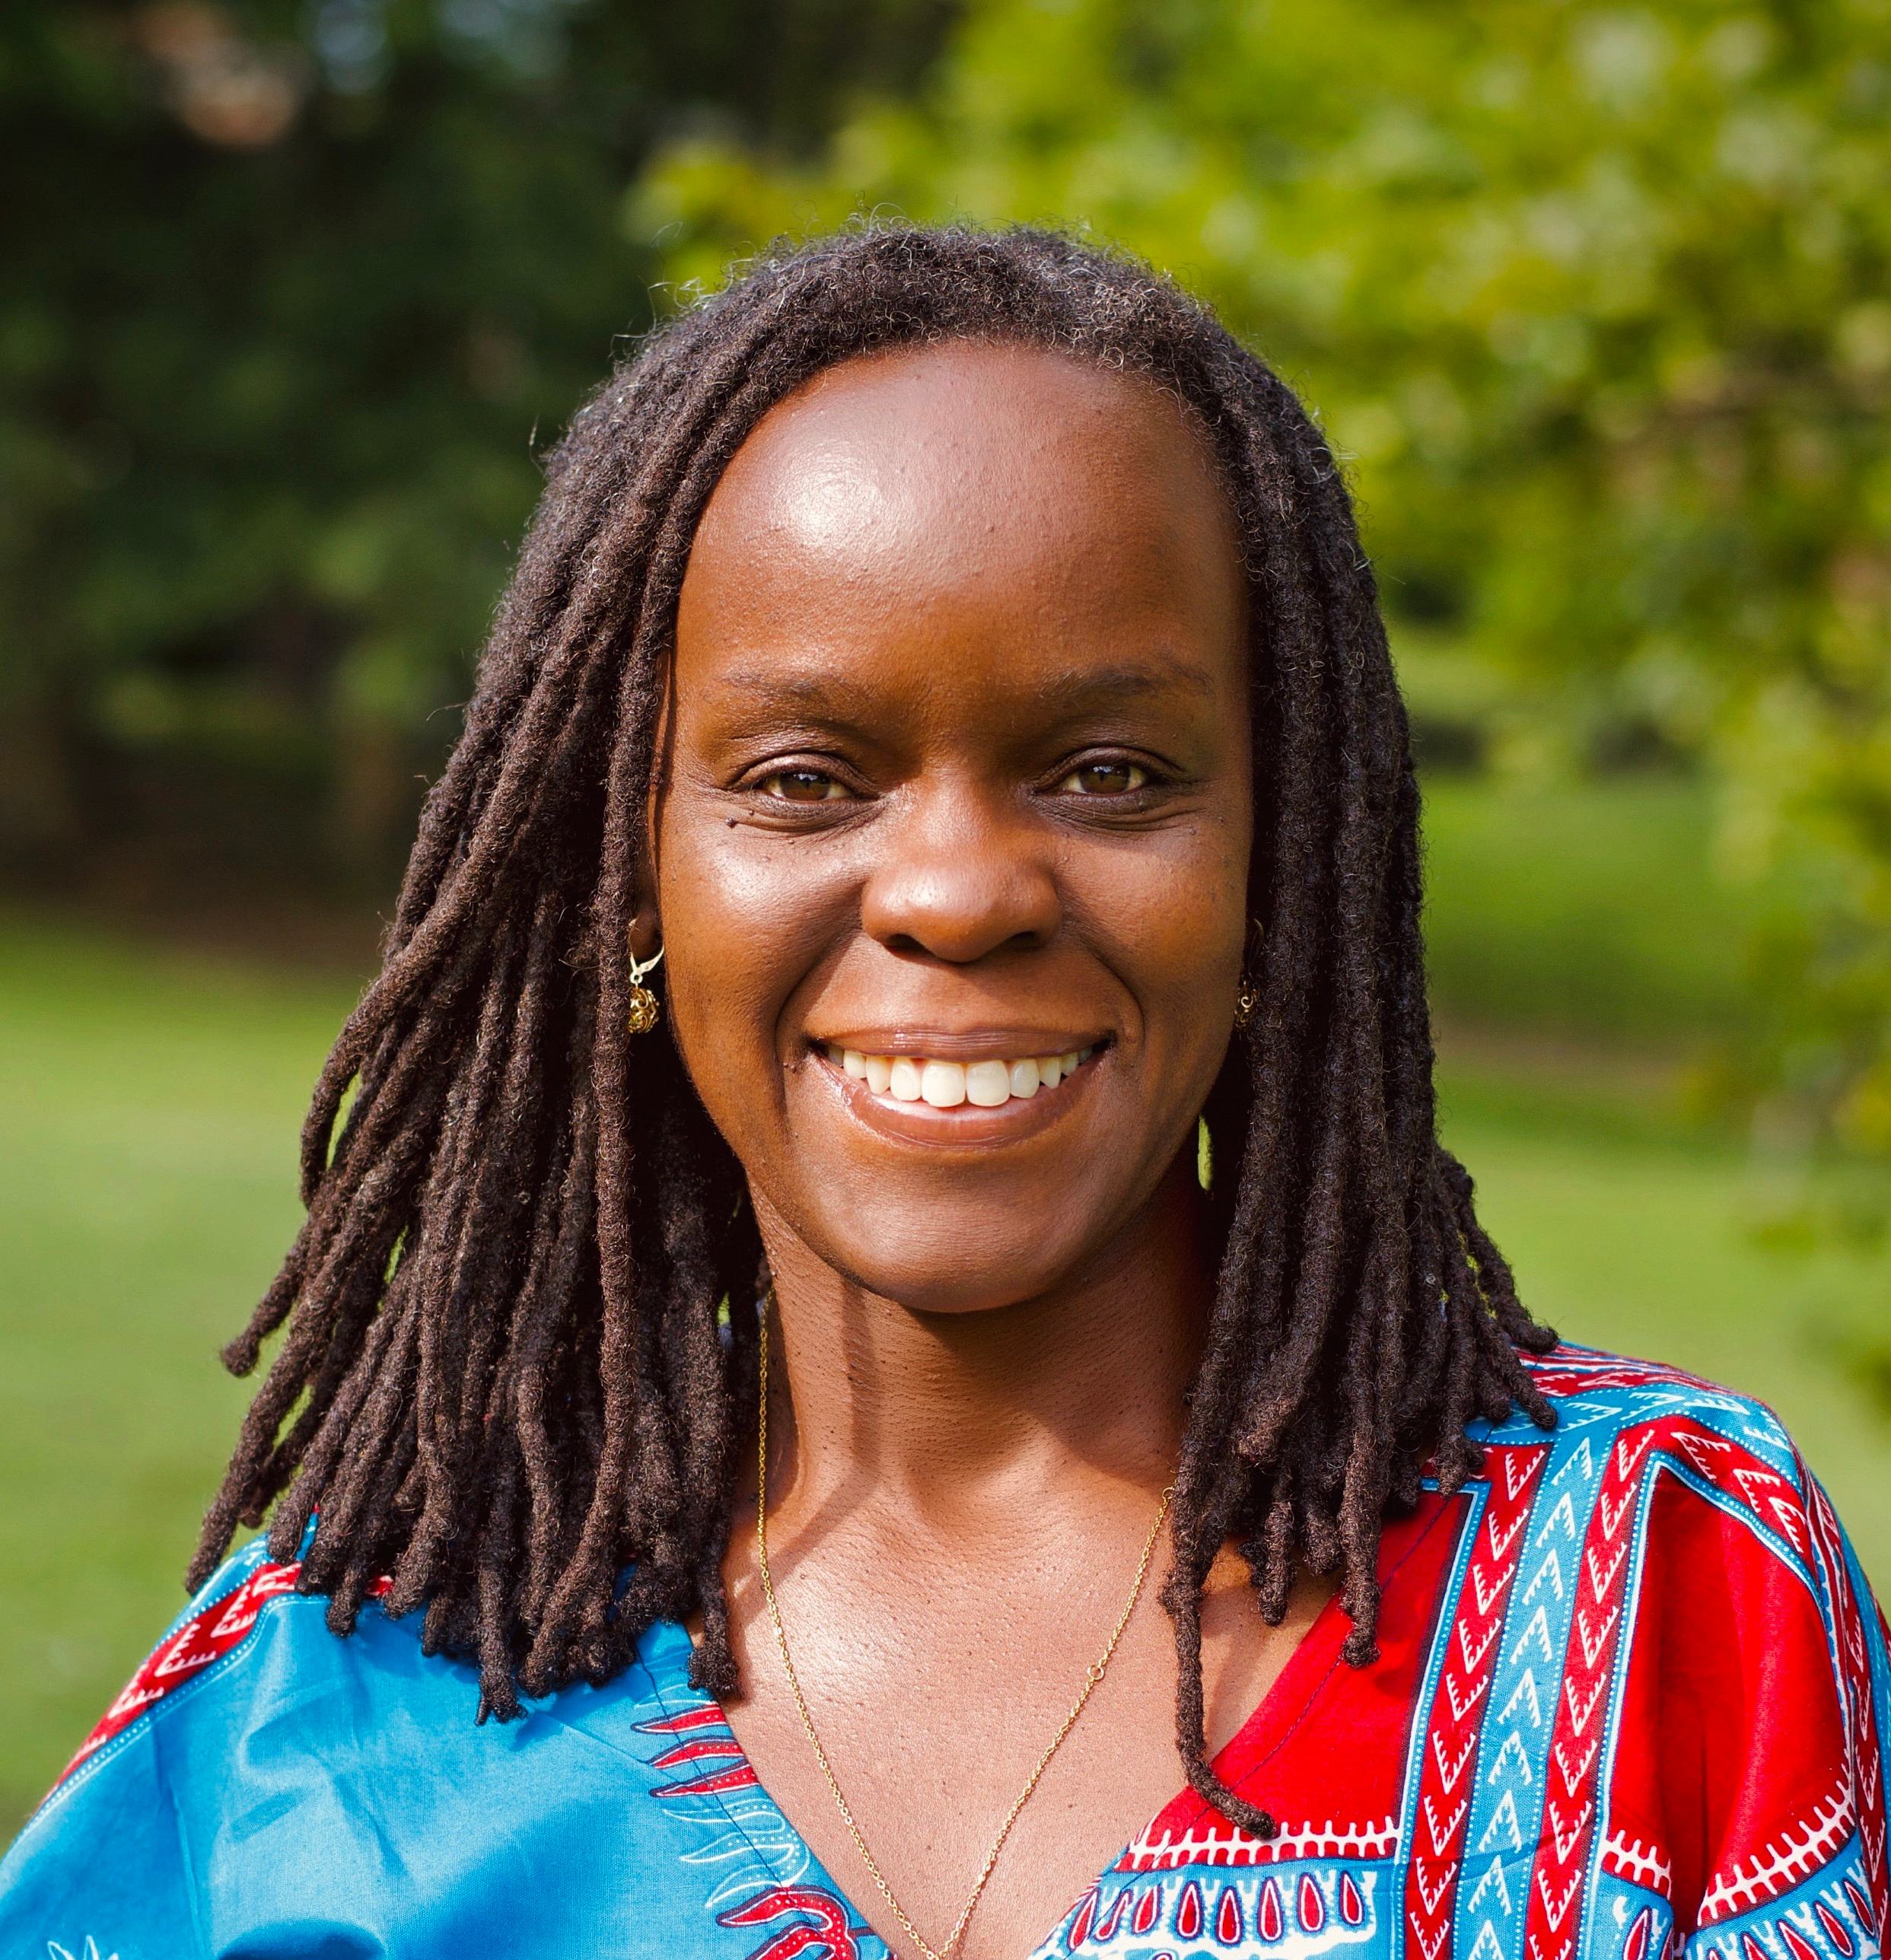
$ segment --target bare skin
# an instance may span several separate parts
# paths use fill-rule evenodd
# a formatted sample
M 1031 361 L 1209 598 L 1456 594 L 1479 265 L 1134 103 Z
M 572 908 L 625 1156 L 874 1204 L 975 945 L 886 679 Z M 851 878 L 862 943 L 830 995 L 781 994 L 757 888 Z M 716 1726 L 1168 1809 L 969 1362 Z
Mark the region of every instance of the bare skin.
M 737 453 L 699 529 L 683 592 L 640 948 L 664 940 L 670 1020 L 700 1094 L 747 1170 L 777 1289 L 771 1560 L 797 1668 L 836 1770 L 894 1891 L 935 1945 L 949 1933 L 1001 1821 L 1115 1621 L 1176 1452 L 1215 1261 L 1194 1176 L 1194 1123 L 1226 1052 L 1244 944 L 1251 829 L 1246 593 L 1230 515 L 1199 438 L 1153 385 L 1036 350 L 957 345 L 849 361 L 778 406 Z M 1027 1953 L 1183 1782 L 1175 1742 L 1173 1637 L 1157 1602 L 1166 1546 L 1109 1672 L 1019 1820 L 959 1950 L 969 1960 Z M 795 1713 L 759 1595 L 750 1503 L 739 1513 L 726 1561 L 744 1696 L 728 1712 L 756 1772 L 860 1911 L 899 1952 L 913 1949 L 860 1865 Z M 1305 1586 L 1278 1630 L 1261 1623 L 1231 1546 L 1217 1566 L 1207 1611 L 1210 1746 L 1220 1747 L 1253 1710 L 1326 1599 Z M 836 1065 L 841 1049 L 972 1061 L 1087 1048 L 1090 1058 L 1058 1086 L 990 1108 L 898 1104 Z

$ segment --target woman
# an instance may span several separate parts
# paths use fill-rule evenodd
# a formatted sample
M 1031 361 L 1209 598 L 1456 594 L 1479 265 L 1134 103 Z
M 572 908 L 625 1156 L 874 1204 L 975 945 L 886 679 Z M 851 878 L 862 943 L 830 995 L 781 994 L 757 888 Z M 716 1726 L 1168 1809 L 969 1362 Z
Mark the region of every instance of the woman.
M 0 1868 L 0 1924 L 21 1952 L 254 1955 L 1014 1955 L 1038 1951 L 1651 1960 L 1684 1939 L 1729 1960 L 1862 1960 L 1885 1938 L 1885 1638 L 1821 1491 L 1763 1409 L 1671 1371 L 1561 1347 L 1527 1316 L 1435 1127 L 1420 936 L 1417 791 L 1370 579 L 1331 456 L 1288 391 L 1192 302 L 1140 266 L 1045 235 L 893 230 L 836 238 L 761 269 L 657 336 L 586 406 L 562 444 L 451 765 L 429 798 L 384 963 L 325 1068 L 303 1142 L 307 1225 L 229 1360 L 241 1372 L 287 1327 L 203 1532 L 193 1601 Z M 273 1503 L 270 1532 L 213 1570 Z

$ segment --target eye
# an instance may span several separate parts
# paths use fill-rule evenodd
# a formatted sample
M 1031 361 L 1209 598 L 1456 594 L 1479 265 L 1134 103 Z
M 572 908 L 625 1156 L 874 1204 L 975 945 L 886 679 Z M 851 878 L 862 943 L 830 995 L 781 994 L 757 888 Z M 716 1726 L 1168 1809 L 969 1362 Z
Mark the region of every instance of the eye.
M 802 767 L 773 772 L 760 780 L 756 787 L 763 795 L 776 800 L 799 803 L 812 803 L 850 799 L 853 793 L 833 776 L 816 768 Z
M 1084 763 L 1071 771 L 1055 785 L 1059 791 L 1084 796 L 1119 796 L 1132 794 L 1146 787 L 1151 780 L 1149 771 L 1136 763 L 1124 759 L 1100 759 Z

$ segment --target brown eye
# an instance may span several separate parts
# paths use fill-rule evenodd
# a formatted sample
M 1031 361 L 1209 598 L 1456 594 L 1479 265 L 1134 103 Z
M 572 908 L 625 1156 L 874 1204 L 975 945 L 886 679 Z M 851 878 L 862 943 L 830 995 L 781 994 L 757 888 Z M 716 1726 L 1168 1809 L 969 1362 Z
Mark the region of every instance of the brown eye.
M 1059 790 L 1087 796 L 1120 795 L 1132 793 L 1145 786 L 1149 780 L 1148 771 L 1132 762 L 1119 760 L 1088 762 L 1072 771 L 1059 785 Z
M 763 778 L 759 786 L 764 794 L 782 800 L 809 803 L 845 799 L 851 794 L 842 784 L 823 772 L 809 768 L 797 768 L 776 772 Z

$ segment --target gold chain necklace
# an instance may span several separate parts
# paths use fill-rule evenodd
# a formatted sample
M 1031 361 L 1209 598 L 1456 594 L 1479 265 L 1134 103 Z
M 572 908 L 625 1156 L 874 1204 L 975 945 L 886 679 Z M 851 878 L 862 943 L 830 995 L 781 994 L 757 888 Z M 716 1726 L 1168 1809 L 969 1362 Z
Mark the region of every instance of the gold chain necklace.
M 781 1659 L 799 1717 L 833 1799 L 862 1862 L 888 1907 L 925 1960 L 948 1960 L 962 1936 L 1020 1812 L 1103 1676 L 1141 1595 L 1151 1558 L 1173 1494 L 1173 1484 L 1163 1491 L 1154 1519 L 1141 1550 L 1129 1596 L 1099 1658 L 1087 1668 L 1084 1686 L 1005 1815 L 959 1917 L 943 1946 L 936 1948 L 927 1941 L 894 1895 L 857 1822 L 814 1725 L 789 1651 L 769 1565 L 766 1529 L 767 1438 L 769 1362 L 768 1307 L 772 1302 L 765 1300 L 760 1323 L 759 1363 L 760 1408 L 758 1426 L 758 1487 L 756 1553 L 761 1583 Z

